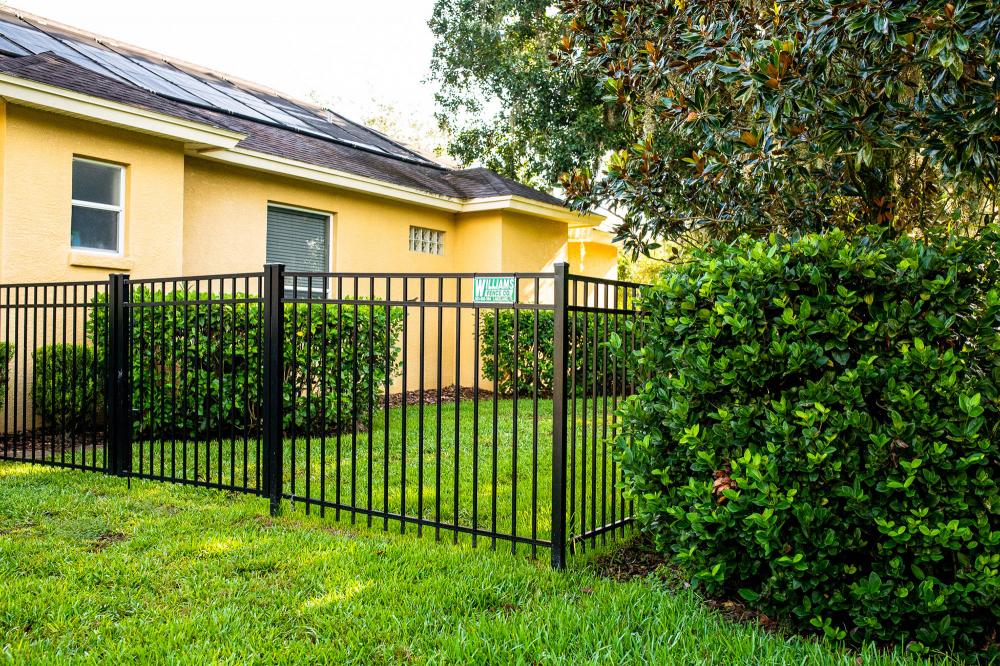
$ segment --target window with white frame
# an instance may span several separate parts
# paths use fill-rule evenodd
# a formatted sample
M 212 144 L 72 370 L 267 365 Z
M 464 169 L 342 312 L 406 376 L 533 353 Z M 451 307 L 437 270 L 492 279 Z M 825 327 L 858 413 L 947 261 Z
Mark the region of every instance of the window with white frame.
M 444 232 L 437 230 L 426 228 L 411 226 L 409 234 L 409 251 L 439 255 L 443 255 L 443 238 Z
M 72 168 L 72 198 L 71 247 L 79 249 L 121 254 L 123 249 L 124 187 L 125 170 L 123 166 L 74 157 Z

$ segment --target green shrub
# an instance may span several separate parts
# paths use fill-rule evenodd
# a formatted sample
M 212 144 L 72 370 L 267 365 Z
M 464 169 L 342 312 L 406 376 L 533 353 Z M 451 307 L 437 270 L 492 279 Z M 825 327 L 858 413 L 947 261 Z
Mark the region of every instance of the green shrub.
M 97 426 L 103 418 L 104 409 L 105 373 L 103 352 L 99 349 L 69 344 L 55 344 L 37 348 L 34 353 L 32 387 L 32 400 L 35 414 L 40 418 L 45 426 L 68 431 L 87 431 Z
M 696 253 L 691 263 L 668 271 L 643 300 L 648 317 L 638 334 L 644 349 L 633 359 L 651 378 L 622 410 L 623 428 L 615 446 L 641 523 L 665 552 L 713 596 L 742 597 L 760 609 L 834 637 L 963 649 L 983 647 L 1000 619 L 1000 461 L 1000 233 L 990 228 L 974 239 L 952 239 L 935 242 L 850 240 L 838 231 L 788 242 L 741 240 L 730 246 L 718 243 Z
M 381 404 L 380 397 L 397 372 L 402 351 L 399 342 L 404 316 L 403 308 L 360 305 L 338 307 L 298 303 L 285 306 L 285 346 L 284 419 L 286 432 L 294 427 L 299 432 L 348 432 L 359 426 L 366 429 L 370 426 L 367 414 L 370 407 Z M 294 414 L 289 408 L 295 402 Z
M 482 374 L 488 380 L 495 382 L 495 389 L 501 396 L 512 396 L 516 392 L 520 397 L 534 394 L 536 380 L 539 396 L 551 396 L 554 372 L 554 316 L 552 311 L 538 311 L 538 338 L 536 350 L 534 334 L 534 311 L 526 310 L 517 311 L 518 318 L 516 371 L 515 375 L 514 311 L 507 309 L 498 312 L 486 311 L 481 314 L 480 333 L 480 357 Z M 624 375 L 622 367 L 606 349 L 605 343 L 615 331 L 616 322 L 613 316 L 600 313 L 571 313 L 568 331 L 568 361 L 575 382 L 577 396 L 624 393 Z M 619 332 L 624 332 L 624 317 L 617 324 Z M 570 382 L 567 386 L 567 394 L 572 393 L 574 384 Z
M 0 342 L 0 409 L 4 406 L 7 394 L 7 386 L 9 378 L 9 366 L 10 362 L 13 358 L 15 351 L 14 345 L 4 342 Z
M 480 362 L 483 376 L 494 383 L 494 390 L 501 396 L 528 396 L 533 394 L 536 384 L 539 395 L 548 396 L 552 393 L 553 367 L 554 318 L 552 311 L 538 311 L 538 330 L 537 349 L 534 335 L 535 325 L 535 312 L 527 310 L 516 311 L 518 328 L 516 351 L 517 355 L 515 372 L 515 310 L 501 310 L 497 312 L 487 311 L 481 314 L 480 333 Z
M 259 429 L 262 381 L 262 309 L 259 303 L 239 302 L 243 295 L 150 291 L 137 288 L 132 297 L 135 303 L 164 303 L 169 304 L 133 308 L 131 342 L 134 424 L 137 434 L 146 437 L 191 437 L 232 436 Z M 401 350 L 397 342 L 402 327 L 403 309 L 365 306 L 301 304 L 285 305 L 283 404 L 283 427 L 285 432 L 309 430 L 314 434 L 343 432 L 359 426 L 367 427 L 368 405 L 380 394 L 397 370 Z M 173 301 L 190 305 L 169 306 Z

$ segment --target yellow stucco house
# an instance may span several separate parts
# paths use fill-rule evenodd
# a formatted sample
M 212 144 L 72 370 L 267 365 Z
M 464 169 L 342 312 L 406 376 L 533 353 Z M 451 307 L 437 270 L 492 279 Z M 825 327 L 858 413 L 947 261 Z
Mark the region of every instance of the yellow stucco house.
M 613 277 L 618 255 L 606 236 L 592 230 L 603 218 L 568 211 L 559 199 L 478 168 L 459 170 L 444 167 L 379 133 L 337 115 L 261 87 L 17 11 L 0 8 L 0 283 L 103 279 L 110 272 L 126 272 L 140 278 L 259 270 L 264 261 L 282 262 L 299 271 L 502 272 L 546 270 L 556 261 L 570 259 L 574 273 Z

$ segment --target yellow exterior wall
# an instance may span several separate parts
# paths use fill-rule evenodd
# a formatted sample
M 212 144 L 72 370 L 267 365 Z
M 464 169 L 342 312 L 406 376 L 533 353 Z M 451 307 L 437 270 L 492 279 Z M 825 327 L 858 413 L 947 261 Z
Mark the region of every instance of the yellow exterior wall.
M 554 263 L 566 260 L 567 226 L 564 222 L 551 221 L 518 213 L 504 212 L 503 217 L 503 246 L 501 271 L 536 272 L 551 271 Z
M 260 270 L 266 258 L 266 221 L 268 204 L 287 205 L 331 214 L 333 222 L 331 271 L 418 272 L 453 272 L 456 253 L 454 214 L 343 191 L 306 182 L 189 157 L 186 163 L 184 221 L 184 272 L 190 274 Z M 410 252 L 408 246 L 410 225 L 445 231 L 445 250 L 442 256 Z
M 618 250 L 614 245 L 592 242 L 570 241 L 569 246 L 569 260 L 572 272 L 589 276 L 610 279 L 617 279 L 618 273 Z
M 21 282 L 102 279 L 110 272 L 124 271 L 142 277 L 259 270 L 265 259 L 267 204 L 284 204 L 330 213 L 333 221 L 331 271 L 462 272 L 528 272 L 550 270 L 554 262 L 569 258 L 573 271 L 604 276 L 613 248 L 590 251 L 581 262 L 567 256 L 567 224 L 507 211 L 455 214 L 185 156 L 179 143 L 10 104 L 0 107 L 0 144 L 4 150 L 0 171 L 0 282 Z M 125 250 L 123 258 L 70 251 L 72 157 L 77 155 L 126 165 Z M 408 231 L 411 224 L 445 231 L 444 256 L 409 252 Z M 609 255 L 595 265 L 595 251 Z
M 0 246 L 0 282 L 29 282 L 106 279 L 109 272 L 131 269 L 134 276 L 175 275 L 182 269 L 183 235 L 184 164 L 183 145 L 144 135 L 116 130 L 79 120 L 9 104 L 6 105 L 6 135 L 3 148 L 2 222 Z M 72 253 L 75 262 L 95 265 L 71 265 L 70 230 L 72 186 L 72 157 L 81 156 L 126 165 L 124 256 L 121 260 L 97 254 Z
M 502 263 L 503 217 L 499 211 L 486 211 L 484 212 L 463 214 L 458 216 L 458 231 L 454 242 L 456 257 L 454 271 L 466 273 L 499 271 Z

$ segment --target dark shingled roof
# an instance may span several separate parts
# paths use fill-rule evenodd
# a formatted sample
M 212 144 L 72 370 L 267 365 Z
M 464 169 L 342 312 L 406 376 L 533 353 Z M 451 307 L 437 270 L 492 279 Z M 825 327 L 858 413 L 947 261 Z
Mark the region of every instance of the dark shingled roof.
M 332 112 L 326 112 L 250 84 L 224 79 L 219 75 L 123 45 L 106 46 L 106 40 L 63 26 L 56 26 L 0 9 L 0 71 L 9 75 L 143 109 L 244 134 L 246 138 L 238 144 L 241 148 L 366 177 L 379 181 L 462 200 L 514 195 L 545 204 L 564 205 L 560 199 L 499 175 L 485 168 L 451 169 L 434 162 L 375 131 L 352 122 Z M 189 76 L 214 87 L 232 108 L 197 103 L 145 88 L 129 80 L 128 70 L 113 70 L 87 54 L 85 49 L 107 51 L 109 58 L 129 57 L 138 68 L 167 65 L 180 76 Z M 232 111 L 244 95 L 243 99 L 277 117 L 293 117 L 295 123 L 270 122 Z M 172 85 L 161 75 L 155 83 L 168 88 Z M 32 46 L 27 40 L 37 34 L 37 45 Z M 44 49 L 50 44 L 57 53 Z

